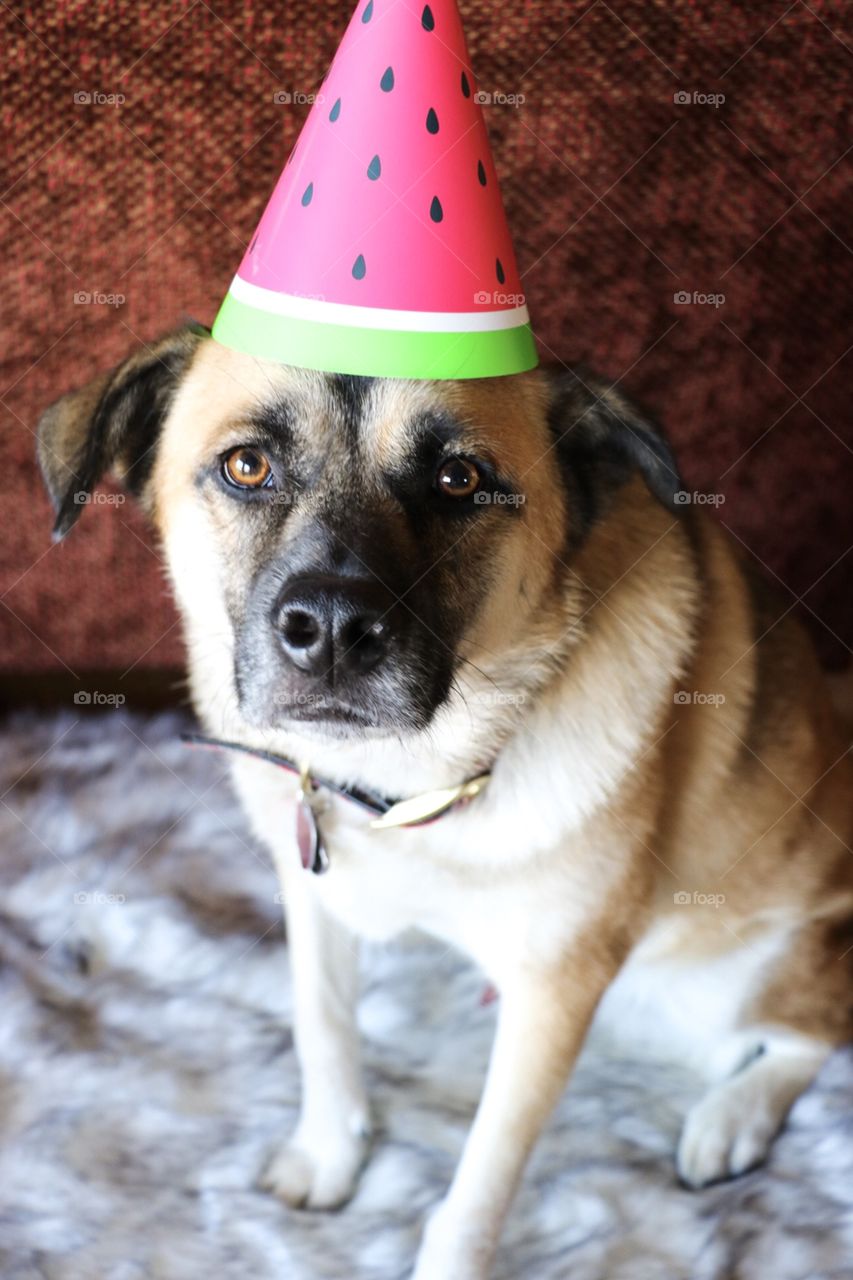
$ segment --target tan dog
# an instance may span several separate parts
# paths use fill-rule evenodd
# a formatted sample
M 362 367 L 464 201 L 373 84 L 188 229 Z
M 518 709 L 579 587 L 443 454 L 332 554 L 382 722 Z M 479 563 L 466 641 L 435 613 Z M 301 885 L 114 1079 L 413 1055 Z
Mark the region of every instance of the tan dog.
M 681 1178 L 697 1187 L 755 1166 L 832 1048 L 852 1037 L 853 879 L 850 765 L 807 640 L 710 518 L 677 502 L 678 476 L 663 437 L 616 393 L 568 374 L 533 373 L 476 383 L 423 383 L 345 378 L 264 363 L 215 345 L 201 330 L 184 329 L 47 411 L 40 426 L 40 458 L 64 534 L 83 507 L 74 499 L 112 468 L 142 498 L 162 537 L 185 622 L 194 702 L 208 733 L 308 764 L 312 776 L 400 801 L 492 772 L 486 790 L 427 825 L 374 830 L 363 807 L 325 788 L 312 797 L 332 867 L 325 876 L 303 871 L 293 827 L 297 780 L 260 758 L 235 756 L 234 778 L 252 825 L 272 850 L 283 881 L 295 985 L 296 1035 L 305 1088 L 298 1130 L 269 1167 L 266 1184 L 292 1206 L 335 1207 L 351 1195 L 368 1146 L 368 1114 L 356 1047 L 356 936 L 384 939 L 416 926 L 467 952 L 501 993 L 498 1029 L 482 1101 L 452 1187 L 428 1225 L 415 1280 L 484 1280 L 527 1155 L 564 1086 L 598 1003 L 628 1037 L 656 1030 L 662 1049 L 705 1065 L 713 1081 L 687 1118 L 677 1156 Z

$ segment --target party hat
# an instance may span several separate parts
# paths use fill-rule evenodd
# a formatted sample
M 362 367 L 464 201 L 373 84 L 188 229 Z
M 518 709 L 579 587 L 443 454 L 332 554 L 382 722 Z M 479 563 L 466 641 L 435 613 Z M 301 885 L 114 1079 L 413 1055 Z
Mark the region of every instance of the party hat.
M 361 0 L 216 320 L 212 334 L 219 343 L 271 360 L 338 373 L 422 379 L 473 378 L 511 374 L 536 366 L 537 357 L 485 127 L 456 0 Z

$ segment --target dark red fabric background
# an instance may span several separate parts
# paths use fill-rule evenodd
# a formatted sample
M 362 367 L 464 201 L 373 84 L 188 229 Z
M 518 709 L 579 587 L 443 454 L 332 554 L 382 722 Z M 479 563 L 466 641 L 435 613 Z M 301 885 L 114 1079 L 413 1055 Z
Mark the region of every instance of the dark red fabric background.
M 471 0 L 461 5 L 481 90 L 524 95 L 524 105 L 485 107 L 528 299 L 544 358 L 587 362 L 640 397 L 660 416 L 676 445 L 689 487 L 725 494 L 717 514 L 771 572 L 813 629 L 826 660 L 843 665 L 853 638 L 850 387 L 851 245 L 850 93 L 853 52 L 850 6 L 839 3 L 629 2 L 497 4 Z M 180 637 L 151 535 L 131 505 L 91 508 L 65 545 L 50 546 L 50 513 L 34 467 L 32 430 L 42 407 L 189 314 L 209 324 L 308 108 L 275 102 L 274 94 L 315 92 L 351 13 L 349 0 L 317 4 L 72 0 L 50 6 L 14 0 L 0 9 L 4 55 L 0 115 L 5 152 L 0 213 L 4 271 L 0 389 L 5 465 L 0 580 L 2 665 L 8 671 L 152 668 L 181 663 Z M 726 295 L 720 307 L 674 303 L 679 291 Z M 75 293 L 124 294 L 121 306 L 75 303 Z M 124 95 L 124 103 L 75 102 L 75 94 Z M 693 94 L 724 94 L 721 106 L 693 101 Z

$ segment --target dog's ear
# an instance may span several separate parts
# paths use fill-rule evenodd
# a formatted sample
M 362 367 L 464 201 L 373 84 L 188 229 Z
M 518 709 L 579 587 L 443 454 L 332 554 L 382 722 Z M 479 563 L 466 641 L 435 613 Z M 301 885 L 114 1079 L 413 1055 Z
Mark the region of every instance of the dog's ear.
M 176 391 L 198 347 L 208 334 L 201 326 L 187 325 L 137 352 L 112 371 L 60 399 L 41 416 L 37 431 L 39 464 L 57 515 L 53 537 L 62 538 L 76 521 L 91 492 L 105 473 L 112 472 L 136 496 L 142 495 L 152 469 L 160 431 Z
M 580 504 L 584 525 L 592 524 L 617 489 L 637 472 L 642 474 L 651 493 L 669 510 L 682 511 L 676 496 L 682 487 L 676 462 L 661 429 L 618 390 L 584 371 L 546 371 L 549 395 L 549 421 L 555 448 L 569 484 Z

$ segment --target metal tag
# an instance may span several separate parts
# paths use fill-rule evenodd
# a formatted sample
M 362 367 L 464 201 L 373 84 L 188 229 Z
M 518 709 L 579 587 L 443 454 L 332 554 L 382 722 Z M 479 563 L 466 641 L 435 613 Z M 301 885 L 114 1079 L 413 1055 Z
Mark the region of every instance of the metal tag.
M 490 774 L 484 774 L 457 786 L 424 793 L 407 800 L 396 803 L 384 814 L 370 821 L 371 829 L 386 829 L 395 827 L 420 825 L 435 819 L 451 808 L 472 799 L 483 791 L 489 782 Z
M 296 805 L 296 833 L 297 843 L 303 868 L 315 874 L 324 874 L 329 868 L 330 862 L 322 837 L 317 818 L 320 807 L 318 800 L 314 797 L 314 788 L 306 767 L 301 770 L 300 785 Z

